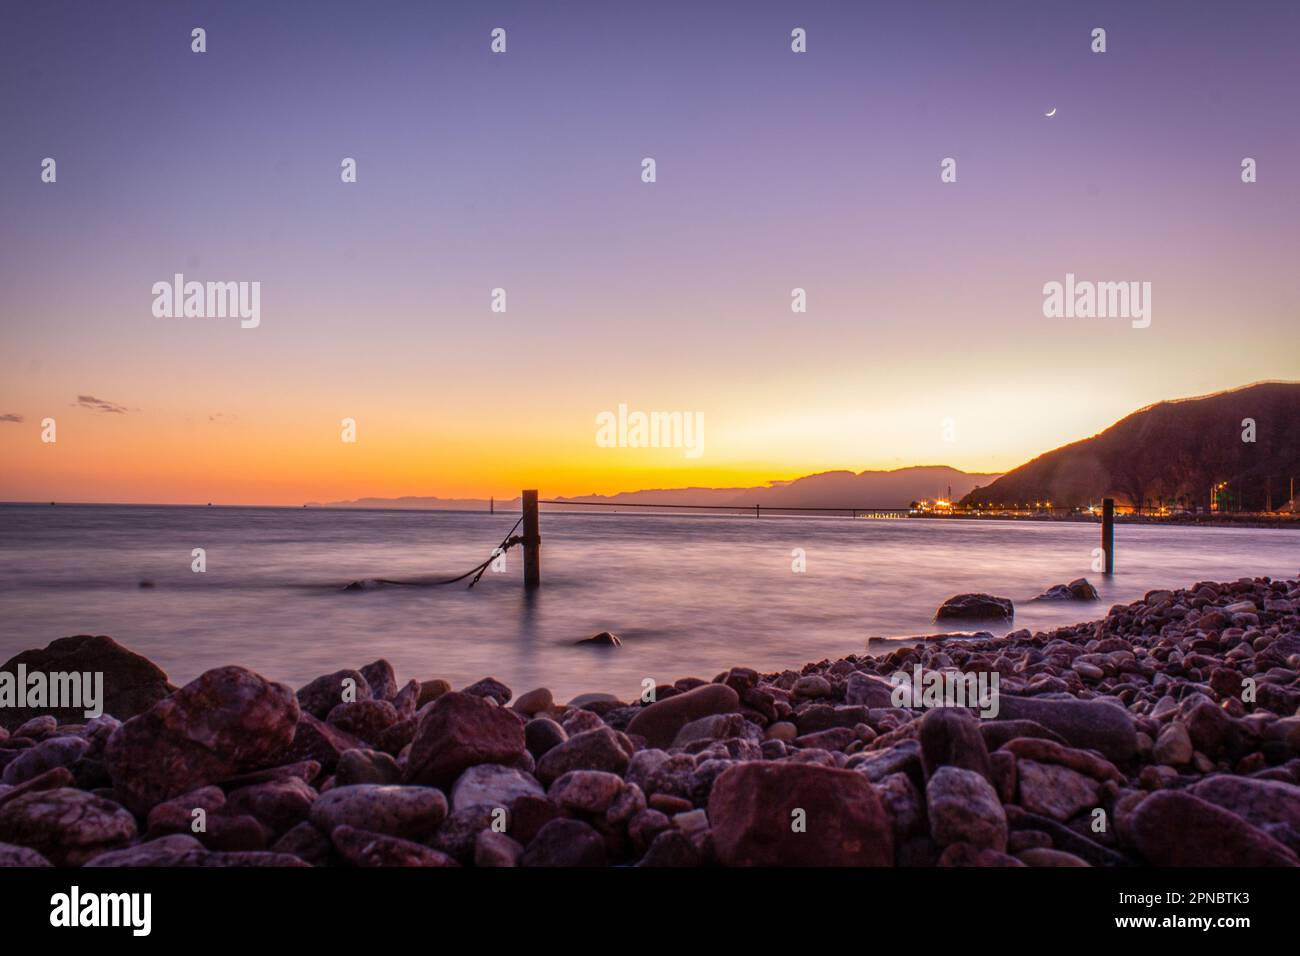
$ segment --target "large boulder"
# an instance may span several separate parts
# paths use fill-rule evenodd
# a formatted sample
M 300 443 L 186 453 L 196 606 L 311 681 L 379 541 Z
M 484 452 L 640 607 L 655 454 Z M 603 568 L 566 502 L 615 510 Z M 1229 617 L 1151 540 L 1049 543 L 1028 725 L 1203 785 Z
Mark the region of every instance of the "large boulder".
M 734 712 L 739 709 L 740 700 L 736 690 L 723 684 L 706 684 L 684 693 L 660 700 L 644 708 L 633 717 L 627 728 L 627 734 L 644 736 L 650 747 L 666 748 L 671 746 L 677 734 L 686 724 L 709 715 Z
M 125 720 L 143 712 L 176 690 L 169 682 L 166 673 L 146 658 L 129 650 L 107 636 L 76 635 L 55 640 L 42 649 L 31 649 L 18 654 L 0 666 L 0 671 L 16 675 L 18 666 L 24 665 L 27 673 L 103 673 L 101 706 L 104 713 Z M 12 730 L 33 717 L 44 714 L 54 715 L 60 723 L 84 723 L 86 707 L 63 708 L 43 707 L 0 707 L 0 727 Z
M 448 788 L 469 767 L 479 764 L 512 764 L 526 754 L 523 725 L 515 714 L 481 697 L 461 692 L 450 692 L 439 697 L 425 710 L 419 721 L 407 760 L 406 782 Z
M 982 593 L 968 593 L 951 597 L 937 610 L 935 621 L 952 620 L 981 620 L 1010 621 L 1014 616 L 1014 608 L 1011 600 Z
M 1137 849 L 1148 862 L 1157 866 L 1194 866 L 1269 867 L 1298 865 L 1297 857 L 1292 851 L 1260 829 L 1228 810 L 1184 791 L 1162 790 L 1152 794 L 1142 801 L 1132 813 L 1126 826 Z
M 804 763 L 743 762 L 726 769 L 715 781 L 708 800 L 708 816 L 712 826 L 712 841 L 720 863 L 730 866 L 890 866 L 894 858 L 892 824 L 874 788 L 863 774 Z
M 207 671 L 180 690 L 124 724 L 110 736 L 103 758 L 116 790 L 133 811 L 142 814 L 161 801 L 262 766 L 284 751 L 292 740 L 300 712 L 294 693 L 285 685 L 271 682 L 242 667 L 229 666 Z

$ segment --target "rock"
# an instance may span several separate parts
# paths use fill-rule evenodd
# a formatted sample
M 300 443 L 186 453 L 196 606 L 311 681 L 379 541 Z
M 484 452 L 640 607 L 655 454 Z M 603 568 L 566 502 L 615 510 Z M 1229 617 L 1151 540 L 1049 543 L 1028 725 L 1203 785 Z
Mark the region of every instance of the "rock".
M 1008 829 L 1006 815 L 991 782 L 977 772 L 949 766 L 939 768 L 929 780 L 926 789 L 927 808 L 932 840 L 941 847 L 960 842 L 1001 852 L 1005 851 Z
M 978 720 L 967 710 L 958 708 L 935 708 L 927 711 L 920 721 L 918 737 L 920 743 L 923 769 L 928 779 L 940 766 L 953 766 L 974 771 L 992 782 L 993 776 L 985 743 L 981 734 Z
M 547 793 L 549 799 L 566 810 L 597 814 L 602 814 L 609 809 L 624 787 L 623 779 L 616 774 L 594 770 L 576 770 L 564 774 L 551 785 Z
M 480 764 L 469 768 L 457 779 L 451 791 L 451 801 L 453 810 L 460 810 L 474 806 L 483 806 L 493 808 L 508 808 L 521 796 L 545 796 L 545 791 L 533 776 L 514 768 L 491 764 Z
M 225 808 L 227 813 L 251 816 L 266 826 L 273 836 L 279 836 L 307 818 L 309 811 L 318 797 L 317 791 L 301 779 L 293 777 L 238 788 L 228 795 Z
M 365 783 L 384 784 L 397 784 L 401 782 L 402 771 L 396 760 L 390 755 L 381 751 L 355 748 L 343 752 L 339 758 L 335 773 L 336 785 L 344 785 Z
M 1009 740 L 1000 751 L 1018 758 L 1060 765 L 1100 781 L 1112 780 L 1118 783 L 1123 783 L 1124 777 L 1114 765 L 1092 752 L 1070 748 L 1050 740 L 1033 738 Z
M 826 678 L 819 675 L 814 674 L 801 677 L 796 681 L 791 689 L 791 696 L 797 700 L 810 700 L 828 698 L 833 696 L 832 686 Z
M 607 631 L 603 631 L 593 636 L 575 641 L 575 645 L 584 645 L 617 647 L 621 646 L 622 642 L 618 636 Z
M 1130 816 L 1127 825 L 1137 849 L 1148 863 L 1157 866 L 1196 866 L 1266 867 L 1299 865 L 1294 853 L 1281 843 L 1235 814 L 1187 792 L 1162 790 L 1153 793 L 1140 803 Z
M 68 787 L 72 787 L 74 783 L 73 774 L 66 768 L 55 768 L 16 786 L 0 785 L 0 808 L 25 794 Z
M 417 709 L 421 709 L 443 695 L 451 691 L 450 683 L 442 678 L 421 682 L 417 705 Z
M 772 740 L 777 740 L 785 742 L 791 742 L 797 738 L 799 732 L 796 724 L 788 721 L 779 721 L 770 725 L 765 732 L 765 739 Z
M 1280 781 L 1225 775 L 1216 775 L 1202 780 L 1189 788 L 1189 792 L 1197 797 L 1230 811 L 1255 826 L 1262 827 L 1272 824 L 1288 825 L 1300 832 L 1300 786 Z
M 107 852 L 96 857 L 85 865 L 92 867 L 303 867 L 309 865 L 298 857 L 286 854 L 262 851 L 213 852 L 205 848 L 193 837 L 183 834 L 174 834 L 121 850 Z
M 297 691 L 296 695 L 301 711 L 323 721 L 335 706 L 347 702 L 347 698 L 356 701 L 372 699 L 373 695 L 371 687 L 363 674 L 357 670 L 345 669 L 317 678 Z
M 46 738 L 33 747 L 24 750 L 6 766 L 0 779 L 4 784 L 15 785 L 22 783 L 56 767 L 71 767 L 86 754 L 90 747 L 90 742 L 80 737 L 68 736 L 54 736 Z
M 1014 608 L 1011 600 L 981 593 L 960 594 L 949 599 L 937 610 L 935 621 L 952 620 L 984 620 L 1011 621 L 1014 616 Z
M 79 866 L 100 853 L 122 846 L 137 837 L 137 828 L 133 816 L 120 805 L 93 794 L 69 788 L 59 788 L 26 793 L 0 807 L 0 843 L 11 843 L 34 849 L 58 866 Z
M 475 805 L 456 810 L 448 815 L 432 839 L 425 842 L 454 858 L 464 866 L 472 863 L 478 833 L 497 824 L 501 816 L 496 808 L 482 805 Z M 510 834 L 517 836 L 519 832 L 514 825 L 517 821 L 506 818 Z M 535 798 L 523 797 L 521 801 Z
M 1033 738 L 1048 739 L 1061 744 L 1066 744 L 1063 737 L 1032 720 L 994 720 L 981 722 L 980 731 L 988 750 L 992 751 L 1017 738 Z
M 1054 732 L 1074 747 L 1097 750 L 1112 761 L 1124 762 L 1137 753 L 1137 732 L 1132 720 L 1123 708 L 1105 701 L 1022 697 L 1001 693 L 999 697 L 999 712 L 996 720 L 1028 720 L 1036 722 Z
M 568 734 L 560 724 L 546 717 L 535 717 L 525 725 L 525 739 L 527 750 L 539 761 L 547 752 L 565 742 L 568 738 Z
M 29 848 L 6 843 L 0 843 L 0 868 L 35 867 L 49 867 L 53 865 L 43 855 Z
M 491 677 L 486 677 L 463 689 L 461 693 L 494 700 L 498 705 L 503 706 L 509 702 L 512 696 L 512 690 L 503 683 Z
M 324 866 L 330 863 L 333 852 L 333 844 L 330 838 L 308 822 L 305 821 L 294 826 L 279 839 L 271 848 L 271 852 L 295 856 L 312 866 Z
M 811 764 L 744 762 L 729 767 L 714 783 L 708 803 L 712 842 L 719 861 L 728 866 L 888 866 L 893 864 L 893 836 L 891 822 L 870 782 L 861 774 Z M 807 826 L 798 830 L 796 822 Z
M 1017 774 L 1020 804 L 1029 810 L 1062 822 L 1070 819 L 1083 810 L 1096 808 L 1099 804 L 1100 790 L 1097 781 L 1065 766 L 1022 759 L 1017 762 Z
M 622 776 L 628 767 L 629 755 L 617 733 L 608 727 L 601 728 L 580 733 L 547 752 L 537 764 L 536 777 L 547 786 L 569 771 L 582 769 L 607 771 Z
M 412 841 L 389 835 L 366 831 L 343 824 L 332 831 L 331 838 L 341 857 L 351 865 L 359 867 L 442 867 L 459 865 L 454 859 L 439 851 Z
M 710 715 L 691 722 L 683 726 L 674 739 L 672 748 L 682 748 L 693 742 L 702 741 L 710 741 L 743 735 L 745 721 L 740 713 Z
M 1234 755 L 1242 750 L 1242 728 L 1231 715 L 1207 699 L 1202 699 L 1189 708 L 1183 719 L 1194 749 L 1214 758 L 1224 755 Z
M 356 736 L 324 722 L 309 713 L 302 712 L 294 729 L 294 736 L 281 759 L 314 762 L 323 772 L 330 773 L 335 770 L 342 754 L 350 750 L 366 749 L 366 743 Z
M 564 815 L 559 807 L 543 796 L 523 796 L 517 798 L 511 806 L 507 821 L 507 832 L 522 845 L 526 846 L 546 823 Z
M 411 718 L 417 713 L 421 687 L 420 683 L 415 680 L 410 680 L 390 699 L 399 720 Z
M 157 804 L 149 812 L 147 818 L 147 835 L 151 837 L 169 833 L 190 832 L 195 816 L 194 811 L 200 809 L 210 816 L 223 809 L 226 803 L 225 794 L 219 786 L 210 785 Z
M 722 684 L 706 684 L 684 693 L 658 700 L 641 710 L 628 725 L 627 734 L 643 736 L 650 747 L 668 748 L 681 728 L 692 721 L 709 715 L 734 712 L 740 708 L 739 696 L 732 688 Z
M 374 699 L 384 701 L 391 701 L 398 692 L 398 688 L 394 670 L 390 663 L 384 659 L 379 659 L 362 667 L 359 672 L 365 678 Z
M 1050 588 L 1043 594 L 1039 596 L 1036 600 L 1069 600 L 1088 601 L 1097 600 L 1099 596 L 1094 586 L 1089 583 L 1086 578 L 1078 578 L 1066 585 L 1057 585 Z
M 448 788 L 466 768 L 483 763 L 510 764 L 525 753 L 523 726 L 518 718 L 509 711 L 471 694 L 452 692 L 441 696 L 423 712 L 408 756 L 406 772 L 407 782 Z
M 585 693 L 577 695 L 568 702 L 567 706 L 571 708 L 583 709 L 595 707 L 618 707 L 622 705 L 622 701 L 618 697 L 607 693 L 596 692 L 594 693 Z
M 605 841 L 593 827 L 578 820 L 559 818 L 546 823 L 528 845 L 519 861 L 523 867 L 596 867 L 605 865 L 606 855 Z
M 980 847 L 967 843 L 960 842 L 951 844 L 945 848 L 934 865 L 943 868 L 966 867 L 990 868 L 1005 867 L 1023 867 L 1027 865 L 1020 860 L 1005 853 L 986 847 Z
M 1102 668 L 1090 663 L 1076 660 L 1071 665 L 1072 669 L 1081 678 L 1095 682 L 1104 679 L 1105 673 Z
M 55 734 L 59 725 L 58 719 L 51 715 L 44 714 L 31 718 L 14 729 L 12 737 L 16 739 L 25 739 L 33 741 L 40 741 L 51 735 Z
M 635 866 L 642 867 L 672 867 L 676 868 L 701 866 L 702 862 L 702 855 L 699 849 L 686 834 L 676 829 L 670 829 L 660 833 L 654 838 L 643 857 Z
M 15 675 L 20 664 L 29 673 L 103 673 L 101 710 L 123 720 L 142 713 L 175 691 L 164 672 L 146 658 L 129 650 L 107 636 L 78 635 L 54 640 L 44 648 L 24 651 L 0 665 L 0 671 Z M 59 723 L 80 723 L 86 720 L 86 706 L 65 708 L 0 707 L 0 727 L 13 730 L 32 718 L 41 714 L 53 716 Z
M 371 699 L 336 705 L 328 714 L 327 723 L 370 743 L 374 743 L 379 740 L 383 732 L 398 721 L 398 715 L 393 705 L 387 701 Z
M 447 801 L 442 792 L 431 787 L 358 784 L 334 788 L 320 795 L 310 807 L 309 818 L 311 823 L 323 832 L 330 833 L 337 827 L 347 826 L 372 833 L 419 840 L 432 836 L 447 815 Z
M 1031 867 L 1090 867 L 1089 863 L 1079 857 L 1065 851 L 1044 847 L 1022 850 L 1016 857 Z
M 1161 729 L 1154 744 L 1152 754 L 1157 763 L 1169 766 L 1182 766 L 1191 762 L 1194 750 L 1186 725 L 1180 721 L 1172 720 Z
M 106 747 L 104 761 L 115 788 L 130 809 L 143 813 L 158 802 L 259 766 L 284 751 L 292 741 L 299 716 L 298 702 L 288 687 L 268 681 L 243 667 L 229 666 L 208 671 L 144 713 L 131 718 L 113 733 Z
M 871 708 L 887 708 L 893 705 L 893 686 L 888 681 L 860 672 L 854 672 L 849 675 L 846 685 L 846 704 L 864 706 Z
M 521 844 L 506 834 L 487 829 L 479 832 L 476 838 L 474 854 L 474 866 L 498 868 L 518 866 L 524 850 Z
M 200 865 L 200 861 L 212 854 L 194 836 L 187 834 L 170 834 L 126 848 L 107 852 L 97 856 L 85 865 L 95 868 L 122 867 L 159 867 Z
M 522 694 L 512 706 L 517 711 L 531 717 L 541 712 L 548 711 L 554 707 L 554 701 L 552 693 L 548 688 L 539 688 Z

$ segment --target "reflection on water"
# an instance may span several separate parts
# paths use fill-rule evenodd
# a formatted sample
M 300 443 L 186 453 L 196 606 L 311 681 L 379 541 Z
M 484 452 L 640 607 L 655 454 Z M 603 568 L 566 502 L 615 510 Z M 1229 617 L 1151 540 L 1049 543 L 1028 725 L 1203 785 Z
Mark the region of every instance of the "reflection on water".
M 0 660 L 70 633 L 106 633 L 160 664 L 178 684 L 217 664 L 239 663 L 297 687 L 322 673 L 387 657 L 402 679 L 444 677 L 457 686 L 491 674 L 519 692 L 545 684 L 563 698 L 583 691 L 608 691 L 633 699 L 643 679 L 709 678 L 732 664 L 774 670 L 864 650 L 868 637 L 933 633 L 932 615 L 943 599 L 962 591 L 987 591 L 1016 601 L 1016 627 L 1039 629 L 1103 616 L 1110 604 L 1131 601 L 1151 589 L 1252 575 L 1295 576 L 1300 565 L 1300 533 L 1289 530 L 1122 526 L 1117 529 L 1117 573 L 1109 580 L 1090 570 L 1099 527 L 1073 523 L 599 514 L 543 514 L 543 588 L 528 596 L 522 591 L 519 550 L 508 552 L 506 573 L 486 573 L 475 589 L 391 587 L 343 593 L 341 586 L 360 578 L 450 578 L 483 561 L 514 523 L 518 514 L 81 506 L 0 506 Z M 1090 605 L 1029 601 L 1048 587 L 1082 576 L 1096 584 L 1102 600 Z M 575 647 L 572 642 L 604 629 L 622 636 L 622 648 Z M 190 571 L 193 548 L 206 549 L 207 573 Z M 791 571 L 795 548 L 806 552 L 806 573 Z

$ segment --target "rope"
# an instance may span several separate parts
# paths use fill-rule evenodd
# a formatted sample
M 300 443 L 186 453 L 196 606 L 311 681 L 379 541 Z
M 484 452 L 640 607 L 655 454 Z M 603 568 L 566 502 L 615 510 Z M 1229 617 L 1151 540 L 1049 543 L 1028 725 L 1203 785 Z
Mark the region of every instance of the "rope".
M 524 538 L 513 535 L 523 520 L 522 515 L 503 539 L 501 543 L 485 561 L 459 576 L 444 580 L 430 582 L 404 581 L 380 578 L 372 579 L 375 583 L 394 586 L 429 587 L 449 585 L 463 580 L 471 575 L 476 575 L 467 588 L 473 588 L 487 568 L 497 556 L 498 551 L 503 554 L 511 547 L 522 542 Z M 360 589 L 364 582 L 358 581 L 345 586 L 344 590 Z

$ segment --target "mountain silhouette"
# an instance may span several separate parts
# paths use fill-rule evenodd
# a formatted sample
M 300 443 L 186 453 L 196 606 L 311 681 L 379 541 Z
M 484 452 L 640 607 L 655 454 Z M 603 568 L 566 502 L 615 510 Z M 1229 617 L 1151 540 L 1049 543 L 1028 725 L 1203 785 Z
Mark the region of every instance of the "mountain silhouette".
M 1300 382 L 1263 382 L 1206 396 L 1165 401 L 1138 410 L 1097 435 L 1048 452 L 1012 470 L 990 484 L 973 490 L 960 503 L 1001 506 L 1048 501 L 1055 507 L 1079 507 L 1097 503 L 1109 495 L 1122 504 L 1145 509 L 1161 506 L 1207 508 L 1213 493 L 1222 508 L 1233 510 L 1260 510 L 1270 505 L 1276 508 L 1289 499 L 1292 477 L 1300 477 Z

